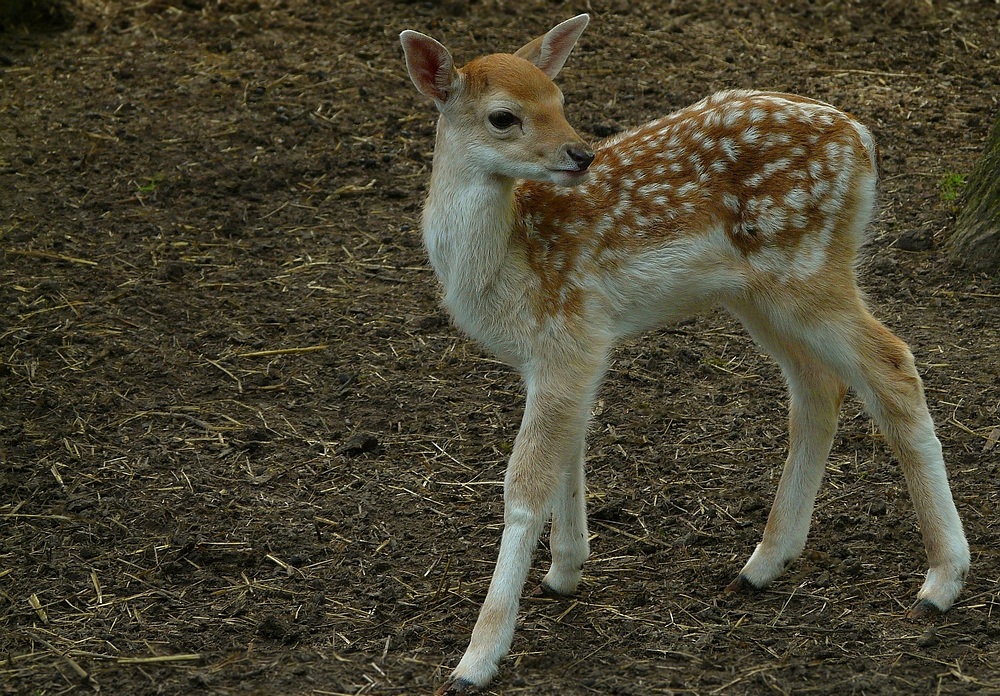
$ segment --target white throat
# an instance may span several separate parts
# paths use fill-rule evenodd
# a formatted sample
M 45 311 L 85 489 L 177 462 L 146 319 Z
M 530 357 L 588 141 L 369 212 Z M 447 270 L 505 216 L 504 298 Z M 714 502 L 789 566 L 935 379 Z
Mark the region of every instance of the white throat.
M 515 335 L 522 331 L 510 330 L 523 320 L 524 295 L 529 285 L 523 251 L 517 246 L 513 237 L 516 216 L 514 192 L 516 181 L 486 172 L 467 154 L 468 144 L 453 141 L 446 124 L 439 122 L 430 187 L 423 214 L 423 235 L 429 258 L 444 288 L 444 303 L 457 325 L 508 362 L 519 363 L 523 348 Z
M 495 284 L 508 259 L 515 217 L 513 180 L 484 172 L 463 152 L 468 146 L 453 141 L 448 128 L 439 122 L 429 191 L 423 215 L 423 234 L 429 257 L 445 289 L 447 304 L 454 295 L 470 292 L 482 293 Z

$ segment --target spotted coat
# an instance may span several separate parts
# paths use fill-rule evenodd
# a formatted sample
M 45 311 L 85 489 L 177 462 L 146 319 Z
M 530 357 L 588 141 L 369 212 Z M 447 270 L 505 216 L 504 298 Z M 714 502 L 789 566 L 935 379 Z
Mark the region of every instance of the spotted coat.
M 793 95 L 751 91 L 723 91 L 665 117 L 596 144 L 589 181 L 574 189 L 533 181 L 522 182 L 517 191 L 520 223 L 516 232 L 541 283 L 547 311 L 579 312 L 582 296 L 577 280 L 611 268 L 645 250 L 679 243 L 710 230 L 722 230 L 734 253 L 745 261 L 747 269 L 781 280 L 806 280 L 821 269 L 829 253 L 852 257 L 859 239 L 835 239 L 855 212 L 859 183 L 874 182 L 878 154 L 870 132 L 850 116 L 824 103 Z

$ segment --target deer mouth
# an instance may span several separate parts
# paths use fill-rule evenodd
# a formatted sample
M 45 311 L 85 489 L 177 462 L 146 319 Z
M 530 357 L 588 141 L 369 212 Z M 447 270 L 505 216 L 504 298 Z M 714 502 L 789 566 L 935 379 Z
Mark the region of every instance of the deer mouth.
M 573 177 L 582 177 L 589 173 L 589 168 L 585 166 L 581 167 L 561 168 L 552 168 L 548 171 L 554 172 L 552 173 L 567 175 Z
M 550 169 L 556 184 L 564 186 L 576 186 L 582 183 L 589 178 L 590 172 L 587 168 L 580 169 Z

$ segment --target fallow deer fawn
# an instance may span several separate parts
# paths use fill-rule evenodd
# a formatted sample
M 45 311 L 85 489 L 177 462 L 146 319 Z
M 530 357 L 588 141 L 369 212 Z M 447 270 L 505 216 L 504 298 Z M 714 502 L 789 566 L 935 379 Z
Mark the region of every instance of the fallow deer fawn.
M 440 692 L 458 692 L 488 684 L 511 644 L 520 597 L 544 523 L 551 516 L 551 565 L 540 590 L 566 596 L 576 591 L 589 550 L 585 507 L 584 438 L 593 400 L 615 340 L 720 304 L 734 314 L 781 367 L 790 387 L 790 450 L 762 539 L 728 591 L 764 588 L 804 549 L 814 503 L 847 387 L 857 391 L 901 462 L 931 565 L 911 616 L 947 610 L 957 598 L 969 565 L 969 552 L 913 357 L 905 345 L 869 313 L 857 287 L 853 263 L 873 208 L 877 178 L 876 147 L 869 131 L 851 117 L 824 103 L 792 95 L 747 91 L 720 92 L 678 112 L 590 147 L 566 121 L 561 92 L 553 82 L 590 18 L 582 14 L 564 22 L 512 54 L 490 54 L 457 69 L 446 47 L 418 32 L 400 34 L 411 81 L 440 110 L 430 187 L 423 216 L 423 233 L 429 257 L 444 287 L 444 301 L 456 324 L 520 371 L 527 391 L 526 407 L 504 480 L 504 526 L 497 564 L 466 653 Z

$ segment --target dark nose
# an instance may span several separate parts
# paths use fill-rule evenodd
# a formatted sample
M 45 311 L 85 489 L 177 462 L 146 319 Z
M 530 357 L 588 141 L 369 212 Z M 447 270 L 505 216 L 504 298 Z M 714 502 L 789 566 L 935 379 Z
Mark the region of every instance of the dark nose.
M 572 160 L 576 163 L 579 171 L 585 171 L 593 161 L 595 156 L 592 150 L 583 146 L 575 145 L 567 148 L 567 153 Z

